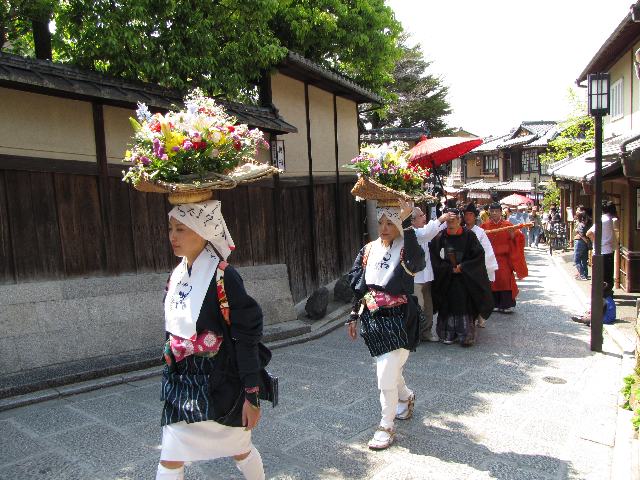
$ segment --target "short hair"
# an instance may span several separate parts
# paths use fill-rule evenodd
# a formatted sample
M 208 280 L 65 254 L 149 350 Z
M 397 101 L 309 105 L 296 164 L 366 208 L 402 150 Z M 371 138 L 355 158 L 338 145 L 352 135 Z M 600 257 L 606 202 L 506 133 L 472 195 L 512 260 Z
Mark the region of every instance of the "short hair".
M 418 215 L 418 211 L 422 212 L 422 209 L 419 207 L 413 207 L 411 214 L 411 220 L 415 220 L 416 219 Z
M 578 222 L 583 222 L 585 219 L 585 213 L 581 211 L 576 214 L 575 217 Z
M 617 216 L 617 211 L 616 207 L 614 203 L 610 201 L 607 201 L 603 203 L 602 209 L 602 213 L 605 214 L 609 214 L 613 216 Z

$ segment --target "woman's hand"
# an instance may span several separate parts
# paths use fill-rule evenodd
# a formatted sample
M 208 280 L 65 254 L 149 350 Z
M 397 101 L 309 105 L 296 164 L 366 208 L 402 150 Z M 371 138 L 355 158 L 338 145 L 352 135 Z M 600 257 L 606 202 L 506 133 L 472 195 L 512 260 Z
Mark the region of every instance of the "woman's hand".
M 413 210 L 413 202 L 408 202 L 403 199 L 399 199 L 399 203 L 401 211 L 400 215 L 402 219 L 403 220 L 407 219 L 411 214 Z
M 354 341 L 357 337 L 357 322 L 353 321 L 347 324 L 347 330 L 349 337 Z
M 453 268 L 453 273 L 461 273 L 462 269 L 461 270 L 461 265 L 459 264 Z
M 251 430 L 256 427 L 261 417 L 261 409 L 258 407 L 256 407 L 247 400 L 245 399 L 242 411 L 242 423 L 246 430 Z

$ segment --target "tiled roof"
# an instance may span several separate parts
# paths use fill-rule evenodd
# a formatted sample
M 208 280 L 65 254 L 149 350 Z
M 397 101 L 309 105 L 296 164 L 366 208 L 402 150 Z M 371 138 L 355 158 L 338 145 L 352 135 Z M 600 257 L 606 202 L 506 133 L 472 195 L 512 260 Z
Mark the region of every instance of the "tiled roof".
M 501 182 L 489 182 L 483 179 L 480 180 L 476 180 L 465 184 L 462 188 L 466 190 L 475 191 L 473 190 L 480 191 L 487 191 L 491 188 L 493 188 Z
M 430 132 L 429 128 L 412 127 L 407 128 L 390 128 L 370 129 L 363 132 L 360 136 L 360 142 L 378 143 L 393 141 L 419 141 L 422 135 L 428 136 Z
M 281 63 L 279 67 L 290 67 L 293 71 L 292 73 L 307 75 L 317 80 L 321 80 L 327 81 L 340 91 L 336 93 L 351 97 L 358 103 L 373 103 L 382 104 L 383 100 L 380 96 L 358 84 L 344 75 L 336 72 L 317 64 L 306 58 L 290 50 L 285 58 Z M 287 73 L 285 70 L 281 69 L 283 72 Z
M 554 125 L 554 126 L 550 128 L 541 136 L 537 139 L 526 145 L 526 147 L 547 147 L 549 142 L 553 140 L 558 136 L 560 132 L 560 128 L 558 125 Z
M 593 177 L 595 173 L 595 149 L 592 149 L 575 158 L 566 158 L 549 166 L 548 173 L 558 178 L 576 181 L 590 181 Z M 620 148 L 622 143 L 637 136 L 638 133 L 615 137 L 607 140 L 603 144 L 602 152 L 603 158 L 602 162 L 603 174 L 609 173 L 617 169 L 620 165 Z M 630 151 L 640 148 L 640 139 L 633 141 L 626 145 L 625 150 Z
M 475 191 L 487 191 L 491 190 L 500 191 L 510 191 L 529 192 L 533 189 L 530 180 L 516 180 L 505 182 L 488 182 L 484 180 L 477 180 L 463 185 L 464 190 Z
M 484 138 L 483 144 L 482 144 L 471 151 L 471 153 L 481 153 L 495 151 L 497 150 L 497 146 L 501 143 L 506 139 L 510 137 L 511 133 L 493 137 L 488 137 Z
M 521 136 L 510 139 L 499 144 L 497 148 L 500 149 L 504 149 L 527 144 L 532 141 L 538 139 L 538 134 L 530 134 L 532 135 Z
M 44 60 L 28 58 L 0 52 L 0 86 L 9 88 L 28 86 L 40 92 L 63 92 L 69 97 L 84 100 L 99 100 L 109 104 L 131 108 L 139 102 L 161 109 L 167 109 L 182 103 L 182 95 L 178 92 L 153 84 L 128 81 L 67 65 Z M 273 108 L 241 104 L 241 103 L 218 100 L 230 114 L 236 117 L 239 122 L 277 133 L 295 133 L 298 129 L 281 118 Z
M 553 121 L 523 121 L 520 126 L 528 130 L 533 133 L 540 135 L 545 133 L 551 128 L 555 126 L 557 122 Z

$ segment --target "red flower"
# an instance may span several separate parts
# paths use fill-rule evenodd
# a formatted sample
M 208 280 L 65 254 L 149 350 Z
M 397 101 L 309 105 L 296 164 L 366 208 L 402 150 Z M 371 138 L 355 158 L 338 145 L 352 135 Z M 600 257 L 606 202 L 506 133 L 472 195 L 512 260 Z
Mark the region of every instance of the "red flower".
M 234 141 L 233 146 L 237 151 L 241 150 L 242 146 L 241 142 L 239 141 Z
M 206 143 L 204 142 L 192 142 L 193 148 L 197 150 L 204 149 L 206 148 Z
M 154 122 L 156 123 L 152 123 L 149 127 L 151 131 L 156 132 L 160 132 L 161 130 L 161 126 L 159 122 Z
M 403 177 L 405 181 L 409 181 L 411 179 L 411 175 L 409 174 L 404 174 Z
M 228 126 L 227 128 L 229 133 L 231 133 L 235 131 L 235 127 L 233 126 Z

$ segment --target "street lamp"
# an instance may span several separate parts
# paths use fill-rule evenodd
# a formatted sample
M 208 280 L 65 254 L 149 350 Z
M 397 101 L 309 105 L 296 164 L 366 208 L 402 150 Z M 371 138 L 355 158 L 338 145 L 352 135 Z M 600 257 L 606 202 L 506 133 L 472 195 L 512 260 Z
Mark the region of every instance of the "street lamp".
M 595 189 L 595 205 L 594 212 L 595 234 L 592 275 L 591 296 L 591 351 L 601 351 L 603 340 L 602 332 L 603 302 L 603 259 L 601 251 L 602 225 L 602 117 L 609 114 L 610 102 L 610 77 L 608 73 L 588 74 L 588 114 L 594 117 L 595 129 L 595 173 L 594 177 Z

